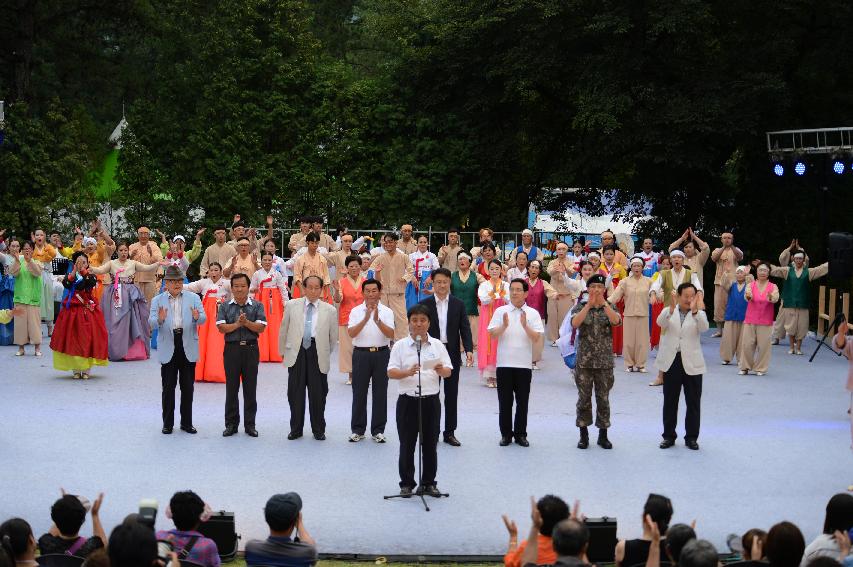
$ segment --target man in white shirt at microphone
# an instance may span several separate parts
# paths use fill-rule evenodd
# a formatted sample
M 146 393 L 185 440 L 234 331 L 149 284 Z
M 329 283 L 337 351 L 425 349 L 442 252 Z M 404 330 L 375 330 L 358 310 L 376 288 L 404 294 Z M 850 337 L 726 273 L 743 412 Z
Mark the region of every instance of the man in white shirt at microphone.
M 409 336 L 395 342 L 390 353 L 388 368 L 389 379 L 398 381 L 398 398 L 396 406 L 396 418 L 400 449 L 399 459 L 400 493 L 403 497 L 410 497 L 417 485 L 417 493 L 437 497 L 441 495 L 436 484 L 437 462 L 437 447 L 440 431 L 441 412 L 440 391 L 440 378 L 448 378 L 452 371 L 452 362 L 446 349 L 439 339 L 430 337 L 428 332 L 430 324 L 429 311 L 425 305 L 415 304 L 408 311 Z M 421 441 L 423 463 L 421 473 L 420 486 L 415 483 L 415 455 L 419 432 L 419 403 L 421 403 L 422 436 Z

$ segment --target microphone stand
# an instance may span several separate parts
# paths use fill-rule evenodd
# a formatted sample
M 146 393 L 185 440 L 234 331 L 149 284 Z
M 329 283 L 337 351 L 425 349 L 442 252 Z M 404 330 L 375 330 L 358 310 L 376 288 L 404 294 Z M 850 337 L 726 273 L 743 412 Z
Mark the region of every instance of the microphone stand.
M 418 409 L 418 490 L 415 494 L 420 497 L 426 512 L 430 511 L 423 492 L 423 458 L 422 454 L 423 438 L 422 407 L 422 392 L 421 369 L 421 353 L 422 339 L 419 334 L 416 338 L 416 346 L 418 362 L 418 383 L 417 387 Z M 399 494 L 384 496 L 384 499 L 401 498 L 405 496 Z M 449 498 L 449 494 L 441 493 L 438 497 L 444 496 Z

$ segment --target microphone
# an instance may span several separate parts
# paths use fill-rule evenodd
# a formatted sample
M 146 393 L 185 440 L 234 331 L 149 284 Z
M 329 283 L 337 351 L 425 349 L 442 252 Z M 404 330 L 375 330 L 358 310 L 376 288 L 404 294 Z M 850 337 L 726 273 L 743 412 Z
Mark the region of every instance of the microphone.
M 418 334 L 414 338 L 414 339 L 419 357 L 420 355 L 423 340 L 422 336 Z

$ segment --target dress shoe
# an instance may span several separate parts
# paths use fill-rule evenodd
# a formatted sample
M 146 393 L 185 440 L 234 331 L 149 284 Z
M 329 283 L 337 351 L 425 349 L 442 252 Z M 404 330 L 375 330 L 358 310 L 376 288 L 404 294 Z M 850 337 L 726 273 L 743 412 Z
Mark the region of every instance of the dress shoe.
M 173 427 L 168 427 L 164 426 L 161 431 L 164 434 L 169 435 L 167 434 L 172 434 L 173 430 Z
M 246 434 L 250 436 L 251 437 L 257 437 L 260 435 L 259 434 L 255 427 L 251 426 L 245 426 L 244 429 Z
M 512 441 L 510 437 L 506 437 L 502 436 L 499 445 L 503 447 L 510 445 Z
M 326 439 L 326 437 L 324 433 L 314 433 L 314 435 L 313 435 L 315 440 L 322 441 Z
M 601 447 L 605 449 L 612 449 L 612 443 L 608 440 L 607 433 L 607 429 L 601 428 L 603 429 L 599 429 L 599 434 L 597 444 Z
M 685 441 L 685 445 L 690 449 L 696 451 L 694 450 L 699 450 L 699 446 L 697 442 L 696 441 L 691 439 L 692 440 L 687 440 Z
M 227 426 L 223 433 L 222 432 L 223 437 L 227 437 L 235 435 L 238 431 L 238 428 L 235 426 Z
M 452 434 L 449 434 L 444 436 L 444 442 L 452 446 L 457 447 L 461 446 L 461 442 Z
M 586 427 L 580 427 L 580 438 L 577 445 L 577 448 L 582 449 L 586 449 L 589 447 L 589 443 L 588 428 Z
M 413 489 L 410 487 L 401 487 L 400 492 L 400 496 L 404 498 L 410 498 L 413 494 Z
M 660 443 L 659 448 L 662 449 L 666 449 L 670 448 L 675 445 L 675 441 L 672 439 L 665 439 Z
M 526 435 L 520 435 L 515 437 L 515 440 L 518 445 L 524 447 L 529 447 L 529 443 Z
M 302 432 L 297 432 L 291 431 L 287 436 L 288 441 L 289 440 L 295 440 L 303 436 Z
M 191 425 L 187 426 L 181 425 L 180 428 L 181 430 L 190 434 L 195 434 L 197 433 L 197 429 L 193 426 Z
M 434 483 L 433 485 L 429 485 L 425 487 L 421 490 L 421 494 L 428 496 L 435 497 L 433 498 L 438 498 L 442 496 L 442 494 Z

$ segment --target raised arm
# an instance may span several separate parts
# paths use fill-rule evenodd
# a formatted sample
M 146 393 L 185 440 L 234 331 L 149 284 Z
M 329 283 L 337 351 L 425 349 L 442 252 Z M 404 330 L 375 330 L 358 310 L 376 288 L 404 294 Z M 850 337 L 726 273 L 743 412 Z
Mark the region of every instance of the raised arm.
M 814 268 L 808 268 L 809 281 L 816 279 L 826 276 L 828 273 L 828 264 L 826 262 Z
M 135 263 L 134 264 L 135 271 L 144 272 L 151 272 L 155 271 L 161 267 L 161 263 L 159 261 L 151 264 L 143 264 L 135 260 L 131 262 Z

